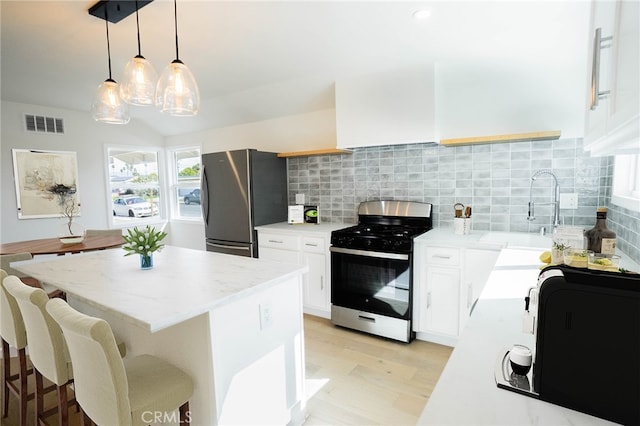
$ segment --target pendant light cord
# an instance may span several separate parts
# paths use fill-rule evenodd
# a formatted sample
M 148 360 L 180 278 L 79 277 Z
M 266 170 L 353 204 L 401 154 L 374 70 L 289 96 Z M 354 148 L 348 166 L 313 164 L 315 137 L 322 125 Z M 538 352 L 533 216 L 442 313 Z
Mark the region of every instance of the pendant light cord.
M 174 0 L 174 18 L 175 34 L 176 54 L 176 60 L 179 60 L 178 47 L 178 37 L 177 18 L 177 0 Z
M 111 59 L 110 54 L 109 29 L 108 31 L 108 14 L 106 6 L 105 8 L 105 23 L 107 39 L 108 60 L 109 80 L 112 80 Z
M 138 2 L 137 0 L 135 1 L 136 13 L 136 18 L 137 34 L 138 52 L 138 56 L 142 56 L 141 53 L 141 49 L 140 32 L 139 27 L 138 8 Z

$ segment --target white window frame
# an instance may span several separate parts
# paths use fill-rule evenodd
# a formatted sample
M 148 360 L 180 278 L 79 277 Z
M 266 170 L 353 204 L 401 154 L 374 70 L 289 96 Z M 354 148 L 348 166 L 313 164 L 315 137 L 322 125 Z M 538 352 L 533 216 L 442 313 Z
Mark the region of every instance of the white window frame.
M 165 226 L 167 219 L 167 203 L 166 196 L 167 192 L 166 177 L 166 165 L 164 148 L 155 146 L 141 146 L 106 144 L 104 148 L 105 157 L 105 175 L 107 211 L 109 219 L 109 227 L 114 229 L 121 228 L 129 228 L 134 226 L 155 225 Z M 109 162 L 111 150 L 142 151 L 147 151 L 156 153 L 158 180 L 158 190 L 160 195 L 160 199 L 158 204 L 159 214 L 155 216 L 125 220 L 121 216 L 113 217 L 113 201 L 111 184 L 110 180 L 111 172 L 111 166 Z
M 178 191 L 181 186 L 178 180 L 178 168 L 176 156 L 177 153 L 187 151 L 198 151 L 201 158 L 202 152 L 201 146 L 188 145 L 190 146 L 178 146 L 167 149 L 168 165 L 169 188 L 167 200 L 170 206 L 169 209 L 172 221 L 199 222 L 203 221 L 202 215 L 196 216 L 185 216 L 181 215 L 179 206 L 180 200 Z M 199 176 L 197 186 L 200 187 L 200 178 Z M 202 165 L 201 159 L 200 163 Z
M 640 212 L 640 154 L 634 154 L 630 155 L 615 155 L 614 162 L 611 203 L 635 212 Z

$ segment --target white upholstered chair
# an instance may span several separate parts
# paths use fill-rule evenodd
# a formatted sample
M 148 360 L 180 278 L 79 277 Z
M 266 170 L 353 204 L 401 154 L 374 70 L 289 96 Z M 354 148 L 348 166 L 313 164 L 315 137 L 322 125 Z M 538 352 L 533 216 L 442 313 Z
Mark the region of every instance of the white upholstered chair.
M 0 336 L 2 340 L 3 367 L 2 386 L 3 409 L 2 417 L 7 418 L 10 394 L 14 394 L 19 400 L 19 420 L 21 426 L 26 425 L 27 400 L 33 398 L 33 394 L 29 395 L 27 388 L 27 375 L 28 375 L 26 354 L 27 336 L 22 316 L 16 301 L 4 288 L 2 284 L 7 275 L 4 269 L 0 269 Z M 17 350 L 19 365 L 19 370 L 17 374 L 11 374 L 10 357 L 10 346 Z
M 46 291 L 49 297 L 59 297 L 66 298 L 63 292 L 51 286 L 41 282 L 18 271 L 10 266 L 11 261 L 12 262 L 28 260 L 34 259 L 31 253 L 25 252 L 20 253 L 4 254 L 0 255 L 0 269 L 3 269 L 9 275 L 13 275 L 18 277 L 27 284 L 32 286 L 41 288 Z
M 179 409 L 181 424 L 187 424 L 190 418 L 189 411 L 189 401 L 193 392 L 193 382 L 190 376 L 181 370 L 165 361 L 150 355 L 142 355 L 123 360 L 119 355 L 112 329 L 106 321 L 80 313 L 60 299 L 52 299 L 47 304 L 47 310 L 62 329 L 74 367 L 74 374 L 76 397 L 83 411 L 91 420 L 99 425 L 139 425 L 151 423 L 154 415 L 161 414 L 165 419 L 175 414 L 175 410 Z
M 31 254 L 27 252 L 20 253 L 4 254 L 0 255 L 0 269 L 2 269 L 9 275 L 14 275 L 20 278 L 24 277 L 26 275 L 12 268 L 10 265 L 11 262 L 27 260 L 31 260 L 33 258 Z
M 53 414 L 58 413 L 58 425 L 63 426 L 68 424 L 68 407 L 73 401 L 69 402 L 67 395 L 67 386 L 73 382 L 73 370 L 61 329 L 45 309 L 45 305 L 50 299 L 44 290 L 26 285 L 18 277 L 9 276 L 3 280 L 4 289 L 15 298 L 23 318 L 29 344 L 29 356 L 33 365 L 36 382 L 35 398 L 36 402 L 36 424 L 47 424 L 45 419 Z M 58 396 L 58 403 L 57 407 L 45 411 L 43 401 L 44 388 L 43 383 L 43 376 L 56 385 Z
M 122 230 L 120 229 L 87 229 L 85 235 L 86 237 L 95 236 L 122 236 Z

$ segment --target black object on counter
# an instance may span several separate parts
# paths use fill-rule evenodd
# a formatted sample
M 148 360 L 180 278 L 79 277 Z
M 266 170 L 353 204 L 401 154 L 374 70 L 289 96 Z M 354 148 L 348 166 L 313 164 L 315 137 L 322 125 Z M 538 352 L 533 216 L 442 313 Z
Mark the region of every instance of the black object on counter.
M 559 266 L 544 269 L 559 269 L 563 273 L 545 279 L 540 286 L 533 377 L 533 387 L 541 400 L 556 404 L 605 419 L 627 425 L 640 425 L 640 275 L 584 270 Z

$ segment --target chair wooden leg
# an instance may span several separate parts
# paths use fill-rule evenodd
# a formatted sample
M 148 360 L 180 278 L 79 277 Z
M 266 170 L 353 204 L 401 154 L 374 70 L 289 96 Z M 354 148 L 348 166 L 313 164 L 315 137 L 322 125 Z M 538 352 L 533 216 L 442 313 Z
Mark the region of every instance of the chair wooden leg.
M 82 409 L 82 426 L 95 426 L 95 424 L 86 413 Z
M 28 399 L 27 378 L 28 374 L 27 369 L 26 350 L 23 348 L 18 350 L 19 364 L 19 379 L 20 383 L 19 388 L 20 421 L 20 426 L 26 426 L 27 422 L 27 403 Z
M 3 361 L 2 387 L 3 409 L 3 417 L 7 417 L 10 394 L 12 393 L 17 396 L 19 403 L 19 424 L 23 426 L 27 424 L 27 401 L 33 397 L 33 394 L 29 395 L 27 387 L 27 378 L 31 371 L 27 369 L 27 362 L 25 348 L 18 350 L 19 370 L 17 374 L 11 374 L 9 343 L 2 339 Z M 19 384 L 12 383 L 17 380 Z
M 5 419 L 8 415 L 9 391 L 8 383 L 10 375 L 10 357 L 9 346 L 7 342 L 2 338 L 3 364 L 2 387 L 3 411 L 1 416 Z
M 180 425 L 183 426 L 190 424 L 191 421 L 190 417 L 189 408 L 189 403 L 188 401 L 179 407 L 180 421 Z
M 35 369 L 36 397 L 35 409 L 36 421 L 36 426 L 48 426 L 49 424 L 46 419 L 52 415 L 57 414 L 58 426 L 65 426 L 69 424 L 68 411 L 68 406 L 77 404 L 75 398 L 70 401 L 68 399 L 67 387 L 71 381 L 62 386 L 58 386 L 54 384 L 45 388 L 42 374 Z M 44 395 L 55 390 L 57 391 L 58 399 L 58 404 L 45 410 L 44 403 Z
M 44 423 L 42 418 L 44 411 L 44 393 L 43 378 L 41 374 L 36 370 L 34 371 L 36 388 L 35 391 L 35 412 L 36 426 L 38 426 Z
M 61 426 L 68 426 L 68 405 L 67 388 L 67 384 L 58 387 L 58 424 Z

